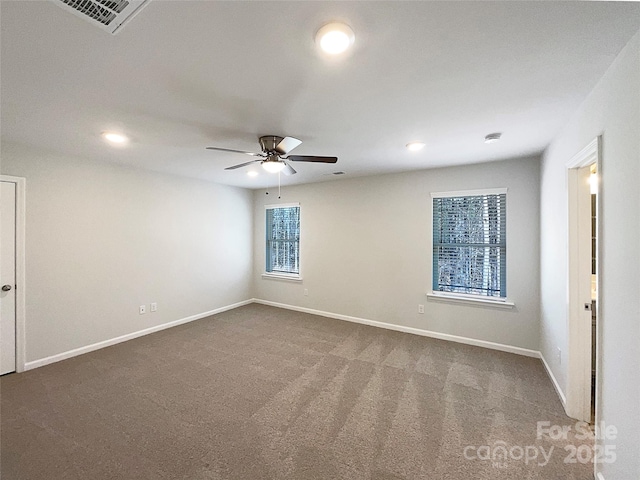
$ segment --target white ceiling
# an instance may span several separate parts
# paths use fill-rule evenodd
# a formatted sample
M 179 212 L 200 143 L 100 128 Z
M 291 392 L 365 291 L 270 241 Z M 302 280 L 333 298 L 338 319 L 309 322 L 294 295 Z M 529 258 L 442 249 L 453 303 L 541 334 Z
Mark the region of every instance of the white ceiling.
M 338 155 L 337 165 L 295 163 L 298 174 L 282 178 L 283 185 L 382 173 L 496 160 L 539 154 L 566 123 L 640 25 L 640 4 L 628 2 L 274 2 L 170 1 L 154 0 L 115 37 L 47 1 L 1 1 L 1 113 L 2 139 L 73 155 L 252 188 L 277 184 L 277 176 L 261 171 L 254 179 L 246 176 L 247 169 L 224 171 L 224 167 L 249 160 L 243 155 L 204 150 L 208 145 L 258 152 L 257 137 L 264 134 L 291 135 L 304 141 L 293 153 L 303 155 Z M 313 39 L 316 29 L 332 19 L 349 23 L 357 34 L 353 50 L 342 58 L 329 60 L 317 54 Z M 126 148 L 112 148 L 100 138 L 101 131 L 122 130 L 133 139 Z M 483 144 L 484 135 L 503 131 L 503 141 L 492 145 Z M 405 143 L 418 140 L 428 144 L 421 152 L 407 152 Z M 326 175 L 339 170 L 347 172 L 343 177 Z

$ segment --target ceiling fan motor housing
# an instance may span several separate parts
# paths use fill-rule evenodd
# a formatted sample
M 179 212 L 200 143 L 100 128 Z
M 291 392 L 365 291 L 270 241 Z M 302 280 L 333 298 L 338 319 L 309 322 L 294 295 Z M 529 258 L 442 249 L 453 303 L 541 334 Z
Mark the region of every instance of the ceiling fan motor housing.
M 259 138 L 259 142 L 263 152 L 268 153 L 272 153 L 277 154 L 276 146 L 284 139 L 283 137 L 270 135 L 266 135 Z

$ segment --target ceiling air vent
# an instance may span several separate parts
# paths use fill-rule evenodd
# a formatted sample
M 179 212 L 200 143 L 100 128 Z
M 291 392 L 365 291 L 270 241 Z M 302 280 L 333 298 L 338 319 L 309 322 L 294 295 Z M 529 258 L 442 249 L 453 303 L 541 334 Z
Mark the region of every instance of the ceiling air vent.
M 56 4 L 108 32 L 114 35 L 151 0 L 53 0 Z

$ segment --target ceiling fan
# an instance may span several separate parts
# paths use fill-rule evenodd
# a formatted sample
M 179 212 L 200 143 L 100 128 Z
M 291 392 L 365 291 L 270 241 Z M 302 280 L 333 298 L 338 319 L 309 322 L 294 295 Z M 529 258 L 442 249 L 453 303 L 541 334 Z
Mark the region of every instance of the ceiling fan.
M 262 153 L 256 153 L 217 147 L 206 147 L 207 149 L 228 152 L 240 153 L 260 158 L 254 160 L 225 168 L 225 170 L 231 170 L 250 165 L 255 163 L 260 162 L 264 169 L 271 173 L 281 172 L 288 176 L 297 173 L 287 162 L 303 162 L 336 163 L 337 157 L 299 155 L 291 155 L 285 156 L 292 150 L 301 144 L 301 140 L 291 137 L 283 137 L 272 135 L 268 135 L 259 137 L 259 141 Z

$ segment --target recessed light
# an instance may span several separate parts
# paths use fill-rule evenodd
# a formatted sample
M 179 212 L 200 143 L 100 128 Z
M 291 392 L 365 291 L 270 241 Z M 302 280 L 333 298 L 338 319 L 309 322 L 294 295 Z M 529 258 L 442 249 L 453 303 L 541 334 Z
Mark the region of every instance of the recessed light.
M 128 138 L 124 135 L 112 132 L 103 132 L 102 135 L 104 139 L 112 143 L 117 144 L 122 144 L 127 142 Z
M 250 171 L 246 173 L 248 174 L 247 175 L 251 177 L 254 177 L 258 175 L 258 172 L 254 171 Z
M 421 142 L 411 142 L 406 145 L 406 148 L 411 151 L 418 151 L 425 147 L 425 143 Z
M 501 138 L 502 133 L 495 132 L 497 133 L 492 133 L 485 136 L 485 143 L 490 144 L 490 143 L 494 143 L 500 140 Z
M 345 52 L 354 42 L 355 36 L 353 31 L 348 25 L 341 23 L 330 23 L 320 28 L 316 34 L 316 42 L 323 51 L 331 55 L 335 55 Z

